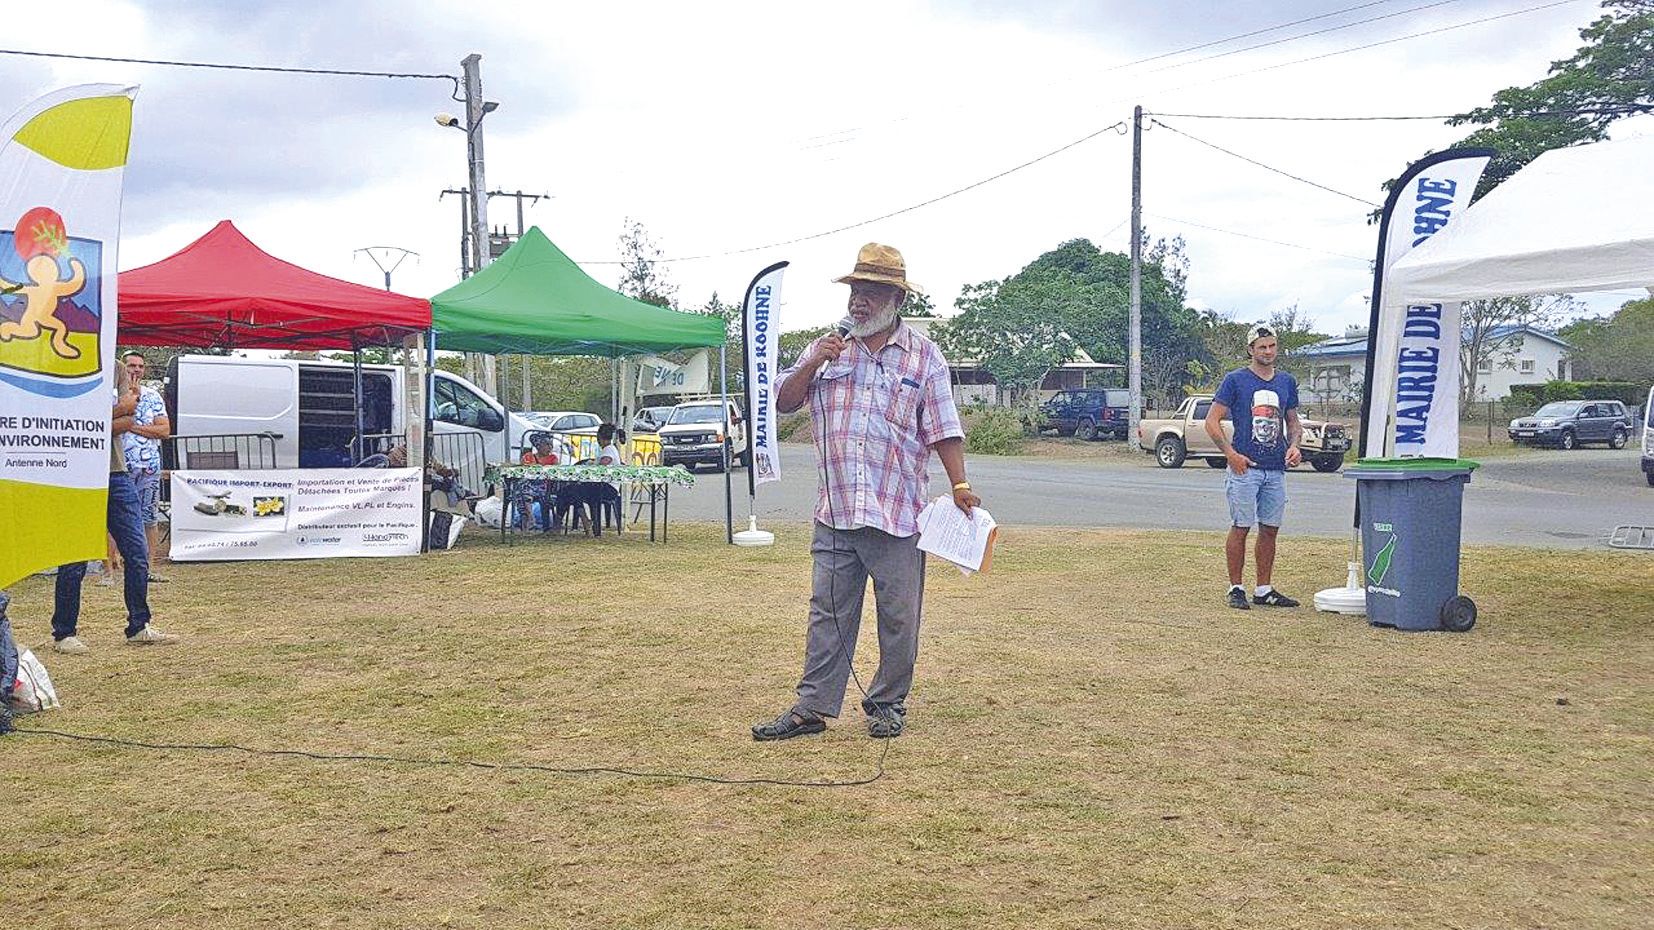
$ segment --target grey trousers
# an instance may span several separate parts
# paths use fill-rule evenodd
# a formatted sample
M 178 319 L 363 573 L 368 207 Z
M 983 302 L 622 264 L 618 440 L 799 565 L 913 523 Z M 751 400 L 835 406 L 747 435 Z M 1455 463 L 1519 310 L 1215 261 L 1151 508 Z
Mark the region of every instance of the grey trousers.
M 813 584 L 805 648 L 804 670 L 793 709 L 836 718 L 841 711 L 861 621 L 866 585 L 870 576 L 873 582 L 878 626 L 879 666 L 862 703 L 864 711 L 873 712 L 870 706 L 903 703 L 910 692 L 917 654 L 925 570 L 924 554 L 917 549 L 918 536 L 899 538 L 869 527 L 839 531 L 817 521 L 812 542 Z

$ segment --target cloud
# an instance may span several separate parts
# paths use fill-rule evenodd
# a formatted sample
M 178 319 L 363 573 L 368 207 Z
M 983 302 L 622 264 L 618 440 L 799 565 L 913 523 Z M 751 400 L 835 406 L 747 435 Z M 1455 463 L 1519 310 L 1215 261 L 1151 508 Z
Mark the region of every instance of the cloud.
M 325 200 L 397 177 L 409 163 L 428 159 L 457 165 L 453 181 L 463 183 L 463 135 L 439 129 L 430 118 L 438 111 L 461 112 L 448 81 L 233 71 L 83 62 L 54 62 L 50 68 L 57 83 L 113 79 L 142 85 L 136 103 L 132 158 L 127 172 L 127 224 L 138 235 L 187 215 L 205 222 L 285 199 Z M 178 60 L 380 71 L 458 74 L 468 39 L 526 60 L 529 43 L 456 17 L 452 28 L 432 29 L 428 10 L 414 5 L 306 2 L 209 4 L 162 2 L 139 6 L 141 24 L 129 42 L 86 49 L 89 53 Z M 513 107 L 550 118 L 578 104 L 555 68 L 495 77 L 484 57 L 485 94 L 510 94 Z M 39 59 L 6 66 L 11 73 L 40 74 Z
M 1508 1 L 1468 0 L 1337 33 L 1167 71 L 1116 66 L 1168 50 L 1338 8 L 1305 2 L 1138 4 L 1000 0 L 842 3 L 829 8 L 760 2 L 583 4 L 418 2 L 187 3 L 182 0 L 101 0 L 87 3 L 75 50 L 93 54 L 454 73 L 466 52 L 482 52 L 485 94 L 503 105 L 486 123 L 489 186 L 554 195 L 526 213 L 576 260 L 612 260 L 624 217 L 640 218 L 670 256 L 709 254 L 799 237 L 889 212 L 973 183 L 1127 117 L 1134 102 L 1160 112 L 1277 113 L 1451 112 L 1485 102 L 1497 88 L 1532 81 L 1579 44 L 1575 31 L 1596 14 L 1583 4 L 1271 71 L 1268 66 L 1518 7 Z M 351 251 L 373 244 L 406 246 L 423 257 L 396 272 L 399 291 L 432 294 L 456 279 L 458 206 L 436 192 L 465 183 L 464 137 L 430 121 L 437 110 L 458 111 L 446 82 L 259 74 L 0 58 L 0 77 L 21 102 L 51 87 L 88 80 L 141 81 L 126 210 L 125 264 L 162 258 L 227 216 L 272 253 L 330 274 L 378 285 L 378 272 Z M 913 212 L 795 245 L 668 266 L 684 304 L 701 304 L 714 289 L 731 300 L 764 263 L 788 258 L 786 328 L 828 323 L 842 313 L 844 289 L 830 284 L 869 239 L 897 244 L 940 308 L 949 309 L 962 284 L 1006 276 L 1069 237 L 1125 248 L 1130 138 L 1109 133 L 1029 168 Z M 1145 137 L 1145 200 L 1150 213 L 1361 257 L 1372 253 L 1375 235 L 1360 207 L 1158 130 Z M 1187 236 L 1194 298 L 1252 319 L 1293 298 L 1326 328 L 1361 315 L 1360 296 L 1370 284 L 1364 264 L 1150 218 L 1152 234 Z M 1416 156 L 1463 135 L 1443 125 L 1196 122 L 1165 119 L 1179 128 L 1283 169 L 1366 198 Z M 1260 40 L 1415 6 L 1427 0 L 1395 0 Z M 23 4 L 14 34 L 40 34 L 61 11 Z M 494 201 L 494 224 L 515 225 L 511 202 Z M 593 277 L 613 285 L 613 266 L 589 264 Z

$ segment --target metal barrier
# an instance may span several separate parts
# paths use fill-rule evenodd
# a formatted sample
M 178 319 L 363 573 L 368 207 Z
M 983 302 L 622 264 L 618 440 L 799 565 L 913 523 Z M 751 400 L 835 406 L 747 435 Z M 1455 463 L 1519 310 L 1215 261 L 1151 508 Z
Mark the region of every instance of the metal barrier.
M 457 433 L 437 433 L 432 436 L 431 457 L 444 466 L 458 470 L 457 480 L 462 487 L 476 493 L 486 492 L 485 474 L 488 464 L 484 438 L 480 433 L 461 432 Z
M 458 482 L 462 487 L 475 492 L 484 491 L 484 477 L 488 463 L 484 438 L 480 433 L 462 432 L 458 433 L 436 433 L 432 438 L 430 457 L 443 466 L 458 471 Z M 392 449 L 405 443 L 405 437 L 399 433 L 371 434 L 352 439 L 350 451 L 353 462 L 359 463 L 377 454 L 389 455 Z
M 161 440 L 161 467 L 163 479 L 159 487 L 160 502 L 170 503 L 171 482 L 165 478 L 174 470 L 256 470 L 278 468 L 276 443 L 283 438 L 282 434 L 264 432 L 241 434 L 174 435 Z
M 269 432 L 241 434 L 177 435 L 161 440 L 162 470 L 245 470 L 272 469 L 278 467 L 276 445 L 283 435 Z

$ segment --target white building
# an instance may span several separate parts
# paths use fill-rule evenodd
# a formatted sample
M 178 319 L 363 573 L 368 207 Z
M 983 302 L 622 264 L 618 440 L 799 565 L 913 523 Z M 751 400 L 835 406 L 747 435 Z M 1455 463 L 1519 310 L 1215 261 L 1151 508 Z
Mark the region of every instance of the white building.
M 1492 349 L 1479 367 L 1475 400 L 1498 400 L 1509 396 L 1512 385 L 1541 383 L 1552 380 L 1570 380 L 1569 345 L 1553 333 L 1525 325 L 1506 325 L 1493 328 L 1487 336 Z M 1300 382 L 1300 396 L 1305 403 L 1348 402 L 1358 400 L 1364 377 L 1368 339 L 1364 329 L 1351 329 L 1345 336 L 1326 340 L 1297 350 L 1293 357 L 1310 362 L 1309 372 Z

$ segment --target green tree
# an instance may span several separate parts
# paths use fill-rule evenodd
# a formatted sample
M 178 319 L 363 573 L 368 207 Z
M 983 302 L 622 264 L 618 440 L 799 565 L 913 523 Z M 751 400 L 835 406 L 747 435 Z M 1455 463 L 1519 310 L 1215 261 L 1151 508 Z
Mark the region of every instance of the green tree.
M 829 326 L 782 333 L 779 340 L 779 363 L 783 368 L 791 366 L 797 362 L 811 343 L 828 332 Z
M 1448 119 L 1449 126 L 1480 126 L 1452 147 L 1489 146 L 1496 151 L 1477 188 L 1478 198 L 1548 150 L 1607 138 L 1609 126 L 1622 117 L 1654 109 L 1654 0 L 1604 0 L 1604 14 L 1579 32 L 1584 44 L 1571 57 L 1551 63 L 1547 77 L 1526 86 L 1506 88 L 1495 93 L 1490 104 Z M 1394 186 L 1394 179 L 1383 184 L 1386 192 Z
M 921 293 L 908 293 L 905 298 L 900 309 L 900 314 L 905 318 L 919 319 L 928 318 L 938 318 L 939 314 L 935 310 L 934 305 L 929 295 Z
M 1317 331 L 1313 320 L 1294 304 L 1272 314 L 1267 323 L 1276 334 L 1280 351 L 1277 361 L 1277 367 L 1291 374 L 1301 385 L 1309 383 L 1314 367 L 1311 359 L 1298 355 L 1299 350 L 1328 338 L 1328 335 Z
M 1030 281 L 1048 278 L 1053 282 L 1047 290 L 1064 295 L 1051 308 L 1059 325 L 1090 357 L 1099 362 L 1122 364 L 1128 362 L 1130 258 L 1122 252 L 1104 252 L 1086 239 L 1075 239 L 1039 256 L 1011 280 Z M 1186 305 L 1186 281 L 1189 266 L 1181 237 L 1153 241 L 1145 234 L 1141 284 L 1142 304 L 1142 345 L 1146 356 L 1158 350 L 1178 372 L 1202 354 L 1198 314 Z
M 715 317 L 723 321 L 725 328 L 725 372 L 729 392 L 739 397 L 744 391 L 744 342 L 742 306 L 723 302 L 715 290 L 706 303 L 689 311 L 694 313 Z M 716 368 L 712 371 L 714 391 L 718 386 Z
M 1642 383 L 1654 383 L 1654 297 L 1626 303 L 1611 316 L 1582 319 L 1562 329 L 1559 333 L 1572 346 L 1570 354 L 1575 379 L 1627 381 Z
M 1074 358 L 1078 343 L 1063 327 L 1064 312 L 1075 304 L 1074 282 L 1052 273 L 1031 274 L 1025 271 L 1002 281 L 967 285 L 955 305 L 962 311 L 945 325 L 933 328 L 932 333 L 944 353 L 956 360 L 972 359 L 982 366 L 1009 393 L 1012 404 L 1037 399 L 1037 388 L 1048 371 Z
M 628 217 L 624 222 L 619 241 L 621 256 L 621 274 L 617 289 L 621 293 L 642 301 L 664 307 L 675 308 L 676 286 L 667 279 L 662 261 L 663 252 L 653 241 L 641 221 Z
M 1191 386 L 1206 392 L 1214 391 L 1224 375 L 1229 371 L 1247 364 L 1248 359 L 1246 333 L 1252 324 L 1236 320 L 1216 311 L 1208 310 L 1199 314 L 1197 331 L 1202 350 L 1186 364 Z

